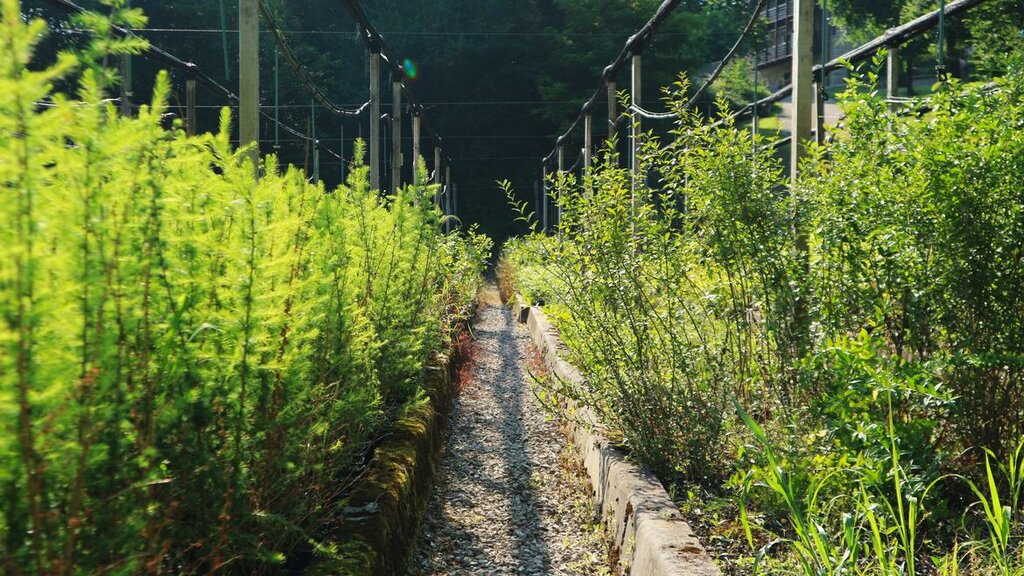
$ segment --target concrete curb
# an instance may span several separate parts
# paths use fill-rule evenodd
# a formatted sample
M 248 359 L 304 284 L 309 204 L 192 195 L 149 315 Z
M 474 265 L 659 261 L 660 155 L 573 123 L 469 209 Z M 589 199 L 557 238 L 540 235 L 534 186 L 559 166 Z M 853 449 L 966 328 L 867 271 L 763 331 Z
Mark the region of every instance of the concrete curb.
M 719 576 L 720 572 L 706 552 L 656 477 L 648 471 L 627 460 L 624 453 L 614 448 L 596 429 L 597 419 L 589 409 L 576 409 L 577 422 L 570 423 L 572 439 L 590 478 L 595 497 L 608 533 L 612 538 L 613 555 L 625 574 L 632 576 Z M 527 324 L 532 340 L 543 356 L 547 367 L 555 376 L 569 383 L 581 383 L 583 378 L 578 369 L 565 360 L 568 350 L 540 308 L 528 306 L 517 293 L 511 304 L 514 317 Z

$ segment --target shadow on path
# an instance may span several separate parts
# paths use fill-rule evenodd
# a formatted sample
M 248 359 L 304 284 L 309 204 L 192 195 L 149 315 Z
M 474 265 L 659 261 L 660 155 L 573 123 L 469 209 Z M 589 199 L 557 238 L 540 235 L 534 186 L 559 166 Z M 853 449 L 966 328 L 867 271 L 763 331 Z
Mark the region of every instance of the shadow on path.
M 536 441 L 550 443 L 552 438 L 531 439 L 527 420 L 546 418 L 536 405 L 529 388 L 531 379 L 523 369 L 526 341 L 522 330 L 517 331 L 510 312 L 503 307 L 488 305 L 480 313 L 474 328 L 474 358 L 469 382 L 463 383 L 461 397 L 457 399 L 449 419 L 446 446 L 440 465 L 439 476 L 423 526 L 410 575 L 453 574 L 493 574 L 540 575 L 553 573 L 549 539 L 564 536 L 545 529 L 546 524 L 537 493 L 537 471 L 530 444 Z

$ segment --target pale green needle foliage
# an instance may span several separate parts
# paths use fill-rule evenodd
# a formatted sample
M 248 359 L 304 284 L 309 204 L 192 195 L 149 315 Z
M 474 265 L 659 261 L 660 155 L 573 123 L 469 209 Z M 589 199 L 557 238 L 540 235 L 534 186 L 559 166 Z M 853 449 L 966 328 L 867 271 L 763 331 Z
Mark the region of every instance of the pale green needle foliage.
M 110 79 L 100 56 L 140 50 L 140 45 L 107 39 L 110 22 L 137 24 L 142 16 L 111 2 L 112 17 L 85 17 L 97 38 L 81 55 L 61 54 L 53 66 L 32 69 L 32 47 L 45 30 L 39 21 L 23 22 L 16 0 L 3 0 L 0 40 L 0 373 L 0 495 L 0 571 L 6 574 L 254 573 L 302 567 L 313 552 L 345 555 L 346 543 L 331 542 L 331 531 L 375 441 L 405 406 L 422 398 L 425 368 L 448 344 L 454 323 L 465 315 L 479 283 L 490 241 L 474 233 L 441 234 L 439 213 L 428 200 L 435 190 L 421 181 L 385 198 L 370 188 L 360 149 L 347 184 L 329 192 L 310 184 L 301 172 L 266 157 L 257 181 L 246 151 L 230 146 L 231 116 L 224 110 L 219 133 L 193 137 L 162 127 L 171 82 L 160 74 L 151 102 L 130 118 L 119 116 L 104 91 Z M 75 98 L 56 93 L 51 87 L 59 79 L 78 82 Z

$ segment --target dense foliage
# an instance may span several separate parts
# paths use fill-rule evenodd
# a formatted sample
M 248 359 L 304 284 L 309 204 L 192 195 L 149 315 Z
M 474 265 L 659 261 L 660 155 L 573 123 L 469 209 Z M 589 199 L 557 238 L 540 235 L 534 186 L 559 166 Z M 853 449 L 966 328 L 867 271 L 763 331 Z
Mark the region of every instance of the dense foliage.
M 1024 24 L 1024 2 L 1020 0 L 989 0 L 973 8 L 961 18 L 947 22 L 947 49 L 958 57 L 968 52 L 982 74 L 1006 70 L 1010 63 L 1005 59 L 1005 54 L 1014 49 L 1020 49 L 1024 44 L 1020 31 Z M 940 2 L 936 0 L 819 0 L 819 4 L 829 10 L 835 22 L 847 37 L 856 43 L 862 43 L 882 34 L 888 29 L 939 8 Z
M 642 144 L 641 172 L 650 175 L 635 182 L 611 152 L 580 180 L 563 173 L 554 184 L 564 216 L 557 239 L 534 235 L 506 247 L 503 270 L 543 300 L 587 380 L 582 390 L 560 390 L 598 411 L 635 456 L 655 468 L 666 482 L 715 488 L 725 477 L 736 494 L 737 516 L 716 535 L 747 542 L 757 554 L 754 568 L 766 573 L 839 574 L 1024 573 L 1020 499 L 1024 410 L 1021 285 L 1024 242 L 1024 76 L 1016 70 L 986 86 L 942 85 L 923 111 L 916 104 L 896 111 L 876 93 L 874 72 L 852 75 L 842 101 L 845 118 L 833 141 L 814 151 L 795 187 L 790 187 L 772 142 L 728 122 L 710 123 L 682 107 L 687 86 L 679 84 L 670 99 L 681 115 L 667 147 L 649 135 Z
M 38 21 L 22 21 L 17 0 L 3 0 L 0 40 L 0 367 L 0 467 L 2 571 L 7 574 L 259 572 L 299 564 L 311 556 L 344 553 L 329 536 L 369 448 L 385 425 L 421 399 L 424 370 L 475 292 L 489 241 L 473 235 L 441 235 L 429 185 L 411 186 L 386 199 L 367 187 L 367 168 L 355 165 L 347 184 L 328 192 L 268 156 L 257 181 L 247 152 L 230 146 L 230 113 L 223 113 L 219 133 L 191 138 L 163 126 L 169 88 L 166 74 L 158 76 L 152 100 L 136 117 L 120 117 L 104 93 L 111 78 L 101 66 L 107 56 L 141 47 L 104 36 L 106 20 L 93 16 L 85 24 L 99 33 L 84 52 L 62 52 L 54 66 L 33 68 L 32 53 L 46 26 Z M 79 86 L 74 98 L 53 91 L 57 81 Z M 139 19 L 139 13 L 115 12 L 113 18 Z

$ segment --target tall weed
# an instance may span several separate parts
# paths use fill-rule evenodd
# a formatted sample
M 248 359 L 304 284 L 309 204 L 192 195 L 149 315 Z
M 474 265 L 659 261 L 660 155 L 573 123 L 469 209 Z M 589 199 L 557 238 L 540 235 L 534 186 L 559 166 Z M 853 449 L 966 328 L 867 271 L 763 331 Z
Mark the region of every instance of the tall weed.
M 681 109 L 687 85 L 683 81 L 666 97 L 683 114 L 674 133 L 677 139 L 664 153 L 654 139 L 644 141 L 644 170 L 657 174 L 658 186 L 631 186 L 630 172 L 611 163 L 613 148 L 608 148 L 594 170 L 579 184 L 567 175 L 557 182 L 563 214 L 559 241 L 529 240 L 509 245 L 504 259 L 518 271 L 531 269 L 526 262 L 541 263 L 548 274 L 519 281 L 529 292 L 556 295 L 549 303 L 560 331 L 587 377 L 583 400 L 594 407 L 640 457 L 668 477 L 701 478 L 720 475 L 728 399 L 732 395 L 763 403 L 763 410 L 774 411 L 779 400 L 793 392 L 792 358 L 797 348 L 792 325 L 794 259 L 786 248 L 792 225 L 780 162 L 749 135 L 731 125 L 707 126 L 698 115 Z M 772 396 L 757 393 L 771 388 Z
M 439 214 L 425 201 L 434 191 L 422 181 L 386 199 L 369 189 L 367 168 L 356 164 L 347 184 L 329 192 L 308 183 L 301 172 L 266 158 L 257 181 L 247 153 L 230 146 L 230 114 L 223 112 L 220 132 L 192 138 L 162 127 L 170 85 L 167 75 L 158 76 L 152 102 L 132 118 L 119 116 L 104 91 L 110 79 L 97 54 L 139 49 L 102 37 L 80 54 L 62 53 L 54 66 L 32 70 L 32 48 L 45 29 L 39 21 L 23 22 L 16 0 L 3 0 L 0 51 L 0 273 L 0 407 L 5 415 L 0 454 L 2 571 L 7 574 L 258 572 L 297 568 L 314 553 L 344 554 L 329 532 L 382 429 L 420 390 L 424 370 L 473 296 L 489 245 L 480 235 L 441 235 Z M 79 83 L 75 98 L 53 92 L 59 79 Z M 114 18 L 138 18 L 136 11 L 125 13 L 113 2 Z M 92 14 L 88 20 L 102 33 L 104 20 Z
M 789 186 L 771 142 L 725 120 L 712 123 L 683 108 L 686 80 L 666 91 L 666 101 L 681 117 L 667 145 L 648 134 L 642 138 L 638 180 L 616 164 L 611 147 L 582 179 L 563 173 L 551 181 L 563 215 L 558 239 L 527 238 L 508 245 L 503 256 L 513 274 L 529 271 L 522 283 L 543 299 L 587 381 L 580 390 L 565 390 L 596 410 L 629 448 L 667 481 L 701 481 L 707 484 L 732 472 L 751 506 L 790 523 L 778 536 L 790 545 L 805 573 L 986 573 L 1020 559 L 1009 535 L 1020 529 L 1019 520 L 1007 520 L 1005 500 L 1018 492 L 1017 459 L 1001 481 L 969 448 L 979 446 L 1001 455 L 1011 452 L 1024 432 L 1022 301 L 1024 232 L 1024 76 L 1015 68 L 986 85 L 942 84 L 928 103 L 894 111 L 877 90 L 878 71 L 853 72 L 840 102 L 846 116 L 829 143 L 813 149 L 796 186 Z M 759 446 L 738 463 L 729 456 L 728 444 Z M 729 398 L 736 398 L 746 415 L 738 420 L 730 416 Z M 972 490 L 982 503 L 964 514 Z M 949 474 L 968 476 L 971 491 Z M 753 544 L 755 528 L 748 513 L 747 532 Z M 752 490 L 757 480 L 771 489 Z

